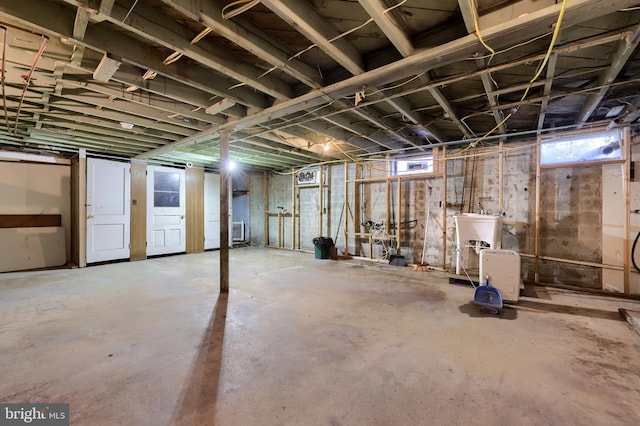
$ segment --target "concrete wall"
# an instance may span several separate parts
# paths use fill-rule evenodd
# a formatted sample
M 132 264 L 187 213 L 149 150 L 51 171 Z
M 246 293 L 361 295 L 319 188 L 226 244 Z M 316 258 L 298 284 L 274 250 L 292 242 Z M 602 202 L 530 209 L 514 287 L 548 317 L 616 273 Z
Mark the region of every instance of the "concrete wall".
M 232 216 L 231 220 L 234 222 L 245 222 L 245 239 L 248 239 L 251 233 L 251 221 L 250 216 L 251 212 L 250 207 L 250 195 L 247 193 L 250 189 L 250 176 L 243 173 L 237 173 L 232 176 L 232 201 L 231 199 Z
M 343 164 L 325 167 L 325 179 L 322 234 L 336 239 L 336 246 L 341 253 L 344 249 L 344 215 L 349 214 L 349 233 L 370 231 L 360 224 L 370 221 L 382 224 L 400 235 L 401 243 L 400 252 L 411 262 L 419 263 L 423 260 L 430 265 L 443 266 L 453 271 L 455 265 L 455 228 L 453 216 L 461 212 L 477 212 L 481 207 L 492 214 L 501 214 L 503 218 L 502 248 L 520 252 L 522 257 L 522 275 L 524 279 L 535 280 L 535 225 L 536 155 L 535 142 L 506 145 L 503 157 L 502 201 L 500 197 L 499 167 L 500 157 L 496 147 L 467 152 L 470 156 L 463 158 L 452 157 L 446 164 L 447 176 L 446 210 L 443 206 L 444 179 L 440 176 L 403 178 L 398 191 L 397 180 L 390 181 L 388 194 L 386 181 L 371 181 L 358 184 L 356 197 L 354 183 L 349 183 L 346 204 L 344 195 L 345 168 Z M 540 255 L 549 257 L 591 263 L 622 264 L 623 238 L 610 235 L 622 231 L 619 217 L 624 208 L 621 165 L 591 165 L 587 166 L 546 169 L 541 170 L 540 239 Z M 597 267 L 541 259 L 538 281 L 622 291 L 622 270 L 610 272 Z M 304 188 L 299 191 L 301 249 L 313 249 L 308 240 L 319 234 L 319 192 L 317 188 Z M 268 185 L 269 209 L 280 207 L 290 211 L 292 192 L 291 176 L 270 175 Z M 348 253 L 371 256 L 368 238 L 349 236 Z M 383 160 L 361 167 L 362 179 L 385 177 L 387 164 Z M 640 162 L 637 176 L 631 184 L 631 210 L 640 209 Z M 631 216 L 631 243 L 640 229 L 640 214 Z M 640 277 L 632 270 L 631 287 L 633 293 L 640 294 Z M 273 217 L 269 223 L 272 245 L 277 235 L 277 222 Z M 352 162 L 348 167 L 347 179 L 354 180 L 357 167 Z M 469 261 L 470 268 L 477 267 L 478 260 L 472 249 Z M 290 225 L 285 225 L 286 247 L 290 245 Z M 374 243 L 373 257 L 379 257 L 381 248 Z M 443 228 L 446 223 L 446 252 L 443 248 Z M 261 236 L 254 235 L 253 241 L 261 244 Z M 387 222 L 387 196 L 391 205 Z M 640 149 L 633 145 L 633 154 L 638 155 Z M 354 218 L 359 218 L 360 223 L 354 224 Z

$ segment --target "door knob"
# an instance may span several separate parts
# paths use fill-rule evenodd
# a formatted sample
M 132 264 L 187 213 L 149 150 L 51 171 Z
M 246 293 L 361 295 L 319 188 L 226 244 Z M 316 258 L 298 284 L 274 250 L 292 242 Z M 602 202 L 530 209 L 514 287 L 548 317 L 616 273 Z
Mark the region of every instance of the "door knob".
M 87 219 L 91 219 L 95 216 L 92 215 L 89 215 L 88 214 Z

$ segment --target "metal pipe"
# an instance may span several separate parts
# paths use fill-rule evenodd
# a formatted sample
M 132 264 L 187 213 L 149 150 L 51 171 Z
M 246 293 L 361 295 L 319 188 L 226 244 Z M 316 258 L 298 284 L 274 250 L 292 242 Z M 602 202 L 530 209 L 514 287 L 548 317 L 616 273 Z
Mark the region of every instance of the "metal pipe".
M 34 70 L 42 55 L 48 41 L 48 37 L 43 35 L 43 40 L 39 50 L 38 51 L 31 66 L 24 85 L 20 101 L 18 106 L 13 133 L 17 135 L 17 130 L 21 109 L 27 89 L 30 83 Z

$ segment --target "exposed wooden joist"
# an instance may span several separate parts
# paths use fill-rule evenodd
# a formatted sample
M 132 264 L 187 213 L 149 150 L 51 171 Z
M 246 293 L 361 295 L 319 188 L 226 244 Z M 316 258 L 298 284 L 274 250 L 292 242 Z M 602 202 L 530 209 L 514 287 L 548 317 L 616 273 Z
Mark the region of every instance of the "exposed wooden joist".
M 599 91 L 588 96 L 580 111 L 578 118 L 578 128 L 580 128 L 587 122 L 602 100 L 608 91 L 611 85 L 615 80 L 633 54 L 640 41 L 640 37 L 636 37 L 636 40 L 631 39 L 618 41 L 609 59 L 610 67 L 601 73 L 598 79 L 596 86 L 601 87 Z M 634 33 L 640 32 L 640 24 L 634 29 Z
M 217 73 L 212 79 L 212 71 L 204 68 L 183 63 L 179 65 L 175 63 L 164 66 L 163 62 L 166 56 L 156 48 L 153 48 L 134 38 L 99 25 L 95 25 L 88 27 L 83 40 L 74 40 L 71 30 L 75 19 L 75 14 L 68 9 L 53 3 L 34 0 L 18 1 L 0 5 L 0 16 L 7 16 L 21 21 L 27 28 L 34 27 L 39 31 L 69 40 L 102 53 L 115 51 L 126 61 L 143 69 L 148 69 L 182 82 L 208 88 L 212 92 L 222 97 L 229 97 L 242 104 L 262 109 L 268 105 L 268 101 L 263 94 L 257 93 L 253 90 L 245 87 L 239 87 L 229 90 L 237 81 Z
M 398 22 L 392 14 L 386 12 L 387 8 L 382 0 L 357 0 L 365 10 L 374 20 L 378 26 L 401 54 L 404 58 L 414 53 L 414 46 L 406 33 L 402 29 Z
M 340 35 L 336 29 L 329 25 L 326 21 L 310 8 L 306 2 L 297 2 L 295 1 L 285 2 L 278 0 L 262 0 L 262 3 L 310 40 L 314 44 L 335 60 L 352 74 L 356 75 L 365 72 L 364 64 L 360 54 L 348 41 L 343 38 L 334 39 Z
M 219 3 L 199 0 L 193 0 L 189 2 L 183 2 L 175 0 L 160 0 L 165 4 L 179 11 L 190 18 L 201 22 L 218 34 L 236 43 L 243 48 L 296 78 L 311 87 L 322 87 L 323 81 L 317 70 L 297 58 L 290 58 L 291 54 L 281 50 L 281 46 L 273 43 L 264 35 L 259 35 L 245 28 L 251 25 L 245 23 L 241 16 L 232 19 L 222 19 Z
M 113 8 L 111 14 L 106 17 L 109 22 L 122 28 L 169 49 L 182 54 L 208 67 L 262 92 L 270 95 L 277 99 L 287 99 L 293 96 L 293 91 L 288 85 L 271 75 L 261 76 L 262 72 L 255 67 L 239 62 L 235 62 L 228 58 L 206 50 L 199 44 L 191 44 L 190 39 L 180 38 L 180 34 L 184 32 L 183 26 L 174 20 L 167 19 L 165 16 L 155 13 L 154 9 L 147 8 L 141 13 L 137 13 L 143 6 L 139 6 L 130 13 L 126 21 L 122 20 L 129 10 L 116 4 Z
M 558 55 L 551 55 L 548 60 L 546 76 L 545 82 L 543 90 L 543 95 L 544 99 L 542 101 L 538 118 L 538 122 L 537 126 L 538 132 L 542 131 L 544 127 L 544 123 L 552 87 Z
M 504 118 L 502 115 L 500 110 L 494 108 L 499 105 L 494 91 L 498 88 L 494 88 L 492 79 L 489 73 L 487 73 L 480 76 L 487 99 L 492 110 L 496 125 L 501 124 L 499 126 L 498 131 L 502 134 L 506 134 L 507 130 L 505 123 L 500 124 L 502 122 Z M 479 37 L 481 36 L 476 33 L 476 27 L 474 21 L 474 13 L 477 17 L 478 12 L 473 10 L 472 7 L 476 7 L 474 0 L 459 0 L 458 2 L 468 34 L 474 34 Z M 487 62 L 484 58 L 479 58 L 475 61 L 478 68 L 484 68 L 487 66 Z

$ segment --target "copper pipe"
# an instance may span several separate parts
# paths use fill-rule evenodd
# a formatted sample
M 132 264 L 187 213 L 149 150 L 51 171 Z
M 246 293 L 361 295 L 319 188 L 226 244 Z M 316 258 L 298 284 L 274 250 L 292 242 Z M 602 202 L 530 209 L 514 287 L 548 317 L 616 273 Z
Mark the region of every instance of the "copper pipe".
M 37 52 L 26 79 L 24 85 L 20 102 L 18 106 L 17 113 L 15 121 L 14 130 L 13 134 L 17 134 L 17 130 L 19 118 L 20 113 L 22 104 L 28 87 L 32 78 L 33 72 L 43 53 L 45 48 L 48 41 L 48 37 L 43 35 L 43 40 L 41 45 L 39 51 Z

